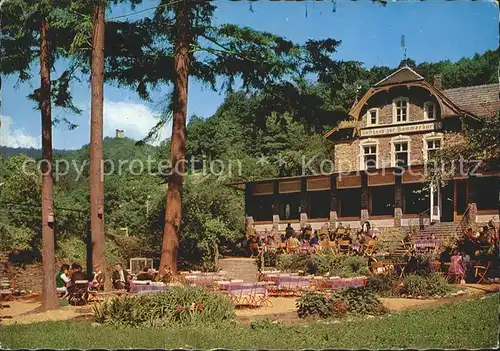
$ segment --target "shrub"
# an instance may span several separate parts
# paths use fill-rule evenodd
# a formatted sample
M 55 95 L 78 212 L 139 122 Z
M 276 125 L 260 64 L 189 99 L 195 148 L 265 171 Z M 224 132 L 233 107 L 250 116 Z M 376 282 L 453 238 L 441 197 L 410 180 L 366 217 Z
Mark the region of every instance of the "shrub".
M 451 287 L 446 278 L 438 273 L 433 273 L 427 276 L 411 275 L 405 278 L 403 284 L 403 289 L 404 293 L 411 295 L 418 296 L 424 296 L 439 295 L 444 294 L 450 291 Z
M 374 293 L 378 294 L 382 296 L 392 296 L 397 295 L 398 285 L 400 281 L 399 277 L 393 274 L 389 275 L 370 275 L 368 278 L 366 288 Z
M 342 301 L 347 306 L 347 310 L 351 313 L 358 314 L 381 314 L 387 311 L 375 294 L 369 290 L 361 287 L 353 287 L 336 291 L 329 299 L 331 306 L 338 301 Z
M 276 267 L 277 265 L 277 253 L 274 251 L 266 251 L 263 253 L 264 259 L 264 266 L 267 267 Z M 262 269 L 262 261 L 260 256 L 256 258 L 259 270 Z
M 295 254 L 285 254 L 277 256 L 277 261 L 276 265 L 279 270 L 297 272 L 295 271 L 301 270 L 305 271 L 309 273 L 309 271 L 307 268 L 309 263 L 311 259 L 311 254 L 307 253 L 297 253 Z
M 447 279 L 439 273 L 431 273 L 430 275 L 426 277 L 427 285 L 427 291 L 429 295 L 443 295 L 451 291 L 452 287 L 449 283 Z
M 362 257 L 356 256 L 350 256 L 340 260 L 338 262 L 330 271 L 330 274 L 333 275 L 343 277 L 351 277 L 365 275 L 369 274 L 367 259 Z
M 374 293 L 364 288 L 349 288 L 338 290 L 328 298 L 323 294 L 315 292 L 310 292 L 306 293 L 299 298 L 296 303 L 299 318 L 305 318 L 309 316 L 318 316 L 322 318 L 326 318 L 334 316 L 339 317 L 343 316 L 348 313 L 357 314 L 381 314 L 386 312 L 385 308 Z
M 344 301 L 340 300 L 334 300 L 331 307 L 332 315 L 336 317 L 341 317 L 347 314 L 348 313 L 348 309 L 347 306 Z
M 305 318 L 309 316 L 318 316 L 322 318 L 327 318 L 331 316 L 332 312 L 330 306 L 327 302 L 325 295 L 320 293 L 314 292 L 307 292 L 297 299 L 296 303 L 297 311 L 299 318 Z
M 276 264 L 277 268 L 283 271 L 294 272 L 301 270 L 309 274 L 314 274 L 323 275 L 329 273 L 334 276 L 346 277 L 350 277 L 363 275 L 367 275 L 369 272 L 366 258 L 355 256 L 348 256 L 329 253 L 302 253 L 277 255 L 276 260 Z
M 161 327 L 169 325 L 203 324 L 216 324 L 234 319 L 234 306 L 229 300 L 222 296 L 196 287 L 173 287 L 164 293 L 147 295 L 122 299 L 117 299 L 99 304 L 93 307 L 95 320 L 100 323 L 105 323 L 125 325 L 136 327 Z
M 427 288 L 425 279 L 423 276 L 415 275 L 409 275 L 404 279 L 403 286 L 404 286 L 403 291 L 408 294 L 411 295 L 422 296 L 426 296 L 427 294 L 426 288 Z

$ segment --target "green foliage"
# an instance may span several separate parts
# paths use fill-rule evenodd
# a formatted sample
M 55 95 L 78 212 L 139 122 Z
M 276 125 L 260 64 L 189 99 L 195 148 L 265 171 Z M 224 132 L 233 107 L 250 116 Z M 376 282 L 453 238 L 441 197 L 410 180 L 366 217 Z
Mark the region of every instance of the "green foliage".
M 399 277 L 393 274 L 389 275 L 370 275 L 368 278 L 366 288 L 375 293 L 381 296 L 391 296 L 398 295 L 398 289 L 400 282 Z
M 326 296 L 324 294 L 316 292 L 307 292 L 297 299 L 296 303 L 297 311 L 299 318 L 305 318 L 311 316 L 317 316 L 323 318 L 327 318 L 332 315 L 332 311 L 329 305 L 328 305 Z
M 367 263 L 367 259 L 359 256 L 348 256 L 339 254 L 325 253 L 318 254 L 312 253 L 297 253 L 295 254 L 281 254 L 276 256 L 276 267 L 280 270 L 290 272 L 296 272 L 300 270 L 308 274 L 323 275 L 328 273 L 332 276 L 351 277 L 366 275 L 369 273 Z
M 298 316 L 301 318 L 305 318 L 309 316 L 317 316 L 322 318 L 337 317 L 343 316 L 347 313 L 356 314 L 382 314 L 387 311 L 374 293 L 367 289 L 359 287 L 360 288 L 347 288 L 338 290 L 328 297 L 325 294 L 316 292 L 307 292 L 297 299 L 296 304 Z
M 40 239 L 37 234 L 41 232 L 41 224 L 39 220 L 41 179 L 33 161 L 29 158 L 25 156 L 16 156 L 5 159 L 0 158 L 0 181 L 3 185 L 0 188 L 0 250 L 4 251 L 21 250 L 37 250 L 40 244 Z
M 276 267 L 277 259 L 278 254 L 274 251 L 266 251 L 263 253 L 264 259 L 264 267 Z M 262 261 L 260 257 L 258 257 L 257 260 L 257 264 L 259 269 L 262 269 L 261 265 Z
M 217 325 L 234 319 L 234 306 L 229 299 L 217 294 L 195 287 L 171 287 L 167 292 L 107 301 L 93 307 L 96 322 L 137 327 L 164 327 L 176 325 Z
M 403 292 L 409 295 L 418 296 L 426 296 L 443 295 L 451 291 L 451 286 L 445 277 L 438 273 L 433 273 L 427 276 L 410 275 L 405 278 L 403 282 Z
M 361 287 L 351 287 L 349 288 L 341 289 L 334 292 L 329 298 L 328 302 L 331 306 L 338 301 L 342 301 L 345 305 L 349 313 L 358 314 L 367 314 L 376 315 L 385 313 L 387 311 L 375 294 L 368 289 Z
M 257 319 L 253 321 L 250 325 L 251 328 L 256 330 L 271 329 L 276 329 L 276 327 L 282 327 L 282 324 L 278 322 L 274 322 L 274 323 L 270 320 L 266 318 L 267 319 Z
M 71 262 L 86 262 L 87 247 L 84 241 L 79 238 L 75 237 L 70 238 L 61 240 L 57 242 L 58 249 L 57 251 L 57 255 L 59 259 L 63 259 L 67 260 Z

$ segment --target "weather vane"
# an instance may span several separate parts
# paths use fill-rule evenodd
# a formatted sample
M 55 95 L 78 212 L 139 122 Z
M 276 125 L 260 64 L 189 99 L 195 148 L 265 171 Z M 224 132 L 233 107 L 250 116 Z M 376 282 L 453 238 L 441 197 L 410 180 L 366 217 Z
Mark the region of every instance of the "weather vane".
M 401 46 L 403 50 L 403 61 L 405 62 L 407 58 L 407 49 L 405 39 L 405 35 L 403 35 L 405 34 L 401 35 Z

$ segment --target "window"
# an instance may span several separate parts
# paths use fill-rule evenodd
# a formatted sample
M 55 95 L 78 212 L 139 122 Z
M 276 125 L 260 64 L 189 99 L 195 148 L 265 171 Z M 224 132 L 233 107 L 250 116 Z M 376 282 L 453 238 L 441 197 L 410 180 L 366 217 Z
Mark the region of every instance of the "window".
M 368 170 L 369 169 L 376 169 L 377 167 L 377 146 L 375 145 L 368 145 L 363 147 L 364 165 L 364 169 Z
M 409 165 L 408 164 L 408 142 L 396 142 L 398 143 L 394 143 L 394 147 L 395 163 L 394 161 L 395 166 L 400 167 Z
M 435 119 L 436 117 L 436 107 L 434 103 L 432 102 L 426 102 L 424 105 L 424 118 L 427 119 Z
M 439 139 L 430 139 L 432 140 L 427 140 L 427 160 L 431 159 L 436 157 L 437 151 L 440 149 L 441 145 L 441 140 Z
M 313 191 L 308 193 L 308 214 L 310 218 L 329 218 L 330 209 L 331 197 L 330 191 Z
M 368 111 L 367 118 L 367 125 L 370 126 L 377 125 L 378 123 L 378 109 L 372 109 Z
M 407 122 L 409 119 L 409 114 L 408 105 L 409 107 L 408 98 L 398 98 L 393 101 L 393 122 L 396 123 L 400 123 Z
M 369 215 L 394 215 L 395 186 L 379 186 L 369 188 Z
M 351 188 L 349 189 L 340 189 L 337 191 L 338 211 L 339 217 L 359 217 L 361 212 L 361 197 L 360 188 Z

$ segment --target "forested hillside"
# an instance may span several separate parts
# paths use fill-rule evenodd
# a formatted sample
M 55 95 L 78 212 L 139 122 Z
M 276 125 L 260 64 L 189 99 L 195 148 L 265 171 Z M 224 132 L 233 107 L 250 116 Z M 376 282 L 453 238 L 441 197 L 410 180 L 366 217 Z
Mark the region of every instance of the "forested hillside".
M 314 164 L 329 158 L 331 145 L 322 138 L 322 133 L 347 117 L 348 110 L 370 85 L 390 74 L 396 68 L 374 67 L 368 70 L 355 61 L 328 68 L 314 83 L 302 77 L 285 84 L 268 86 L 260 91 L 245 92 L 239 91 L 229 94 L 213 116 L 205 119 L 191 115 L 187 128 L 187 143 L 188 175 L 185 179 L 183 205 L 183 233 L 181 243 L 181 258 L 195 264 L 211 266 L 215 250 L 234 243 L 243 236 L 244 218 L 243 194 L 225 185 L 235 181 L 302 174 L 302 157 L 316 156 Z M 157 147 L 145 144 L 139 145 L 133 140 L 125 138 L 106 138 L 104 143 L 105 157 L 105 219 L 110 245 L 105 246 L 110 262 L 130 255 L 157 254 L 160 250 L 165 204 L 164 197 L 168 167 L 162 170 L 167 174 L 159 175 L 159 164 L 169 159 L 168 141 Z M 40 245 L 40 178 L 33 163 L 25 163 L 30 158 L 40 158 L 39 150 L 1 147 L 0 152 L 4 157 L 0 161 L 0 222 L 0 251 L 9 250 L 25 251 L 37 257 Z M 89 148 L 87 144 L 78 150 L 55 152 L 55 160 L 60 166 L 56 175 L 54 191 L 57 245 L 59 255 L 68 259 L 83 261 L 89 214 Z M 489 51 L 480 55 L 454 62 L 421 63 L 417 65 L 410 60 L 406 62 L 430 80 L 436 74 L 441 74 L 444 88 L 492 83 L 497 82 L 498 51 Z M 138 240 L 125 245 L 115 238 L 122 236 L 127 232 Z M 221 160 L 214 166 L 215 174 L 210 174 L 210 165 L 215 160 Z

